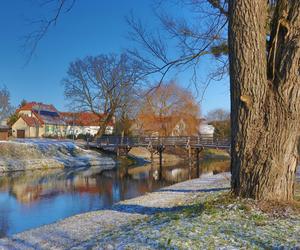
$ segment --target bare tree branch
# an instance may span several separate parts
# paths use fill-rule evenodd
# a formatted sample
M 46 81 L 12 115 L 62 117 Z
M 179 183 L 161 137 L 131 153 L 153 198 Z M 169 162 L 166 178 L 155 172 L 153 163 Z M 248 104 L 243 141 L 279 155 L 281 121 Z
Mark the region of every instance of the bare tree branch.
M 222 65 L 217 67 L 218 75 L 221 76 L 219 68 L 228 69 L 223 66 L 223 62 L 227 62 L 227 0 L 214 1 L 200 0 L 183 0 L 178 2 L 180 2 L 181 6 L 191 8 L 197 19 L 207 23 L 206 27 L 201 26 L 198 21 L 194 26 L 191 19 L 179 18 L 168 14 L 163 7 L 164 1 L 158 1 L 157 5 L 159 9 L 156 9 L 156 15 L 161 24 L 161 30 L 154 32 L 141 23 L 141 21 L 131 15 L 127 18 L 127 22 L 131 29 L 129 37 L 133 42 L 139 46 L 139 50 L 136 45 L 133 49 L 128 49 L 128 54 L 145 66 L 145 76 L 154 75 L 159 75 L 158 87 L 170 71 L 183 71 L 189 68 L 193 68 L 193 74 L 191 78 L 196 84 L 197 76 L 197 66 L 203 57 L 212 56 L 216 57 L 216 64 Z M 212 9 L 209 13 L 202 10 Z
M 38 25 L 37 29 L 33 30 L 33 31 L 24 37 L 24 42 L 23 47 L 25 51 L 29 51 L 27 53 L 27 57 L 26 64 L 28 64 L 32 58 L 40 42 L 45 36 L 51 27 L 56 25 L 59 18 L 63 13 L 67 13 L 70 12 L 74 5 L 76 1 L 77 0 L 46 0 L 48 1 L 44 1 L 39 5 L 42 7 L 47 7 L 50 5 L 55 5 L 53 13 L 53 15 L 45 19 L 41 19 L 33 21 L 31 21 L 32 26 L 33 25 Z

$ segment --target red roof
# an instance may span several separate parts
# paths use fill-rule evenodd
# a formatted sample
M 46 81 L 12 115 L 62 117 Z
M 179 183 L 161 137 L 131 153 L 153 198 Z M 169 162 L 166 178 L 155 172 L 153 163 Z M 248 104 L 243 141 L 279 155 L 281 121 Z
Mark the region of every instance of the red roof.
M 29 127 L 34 127 L 41 126 L 42 124 L 39 120 L 34 117 L 25 116 L 21 116 L 21 117 Z
M 82 112 L 78 113 L 66 112 L 62 112 L 60 113 L 62 117 L 66 122 L 67 124 L 71 125 L 88 126 L 100 126 L 100 124 L 103 118 L 104 118 L 104 114 L 100 115 L 95 114 L 90 112 Z M 111 121 L 110 121 L 108 125 L 111 126 L 115 125 L 114 124 L 113 120 Z
M 26 104 L 19 109 L 18 108 L 17 112 L 24 111 L 31 111 L 38 120 L 40 124 L 49 124 L 62 125 L 66 125 L 64 121 L 61 118 L 56 108 L 52 105 L 45 104 L 36 102 L 31 102 Z
M 38 121 L 42 124 L 44 124 L 44 122 L 42 118 L 40 116 L 36 111 L 33 111 L 34 114 Z

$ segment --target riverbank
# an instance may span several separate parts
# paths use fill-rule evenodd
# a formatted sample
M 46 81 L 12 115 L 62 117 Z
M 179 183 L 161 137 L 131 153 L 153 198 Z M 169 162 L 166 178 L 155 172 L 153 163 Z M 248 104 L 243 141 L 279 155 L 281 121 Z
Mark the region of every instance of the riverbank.
M 151 162 L 151 154 L 149 150 L 147 148 L 143 147 L 133 147 L 129 152 L 129 156 L 133 158 L 138 160 L 142 160 L 147 162 Z M 162 161 L 164 164 L 165 165 L 175 165 L 179 163 L 184 160 L 183 158 L 178 155 L 174 154 L 166 153 L 164 152 L 163 154 Z M 159 163 L 159 155 L 157 154 L 153 154 L 153 163 Z
M 264 212 L 258 204 L 251 200 L 242 200 L 232 199 L 229 195 L 230 174 L 209 174 L 197 179 L 186 181 L 137 198 L 118 203 L 109 210 L 104 210 L 77 215 L 50 225 L 24 232 L 5 239 L 0 240 L 0 249 L 7 249 L 96 249 L 160 249 L 164 248 L 173 249 L 230 248 L 263 248 L 284 247 L 289 249 L 299 245 L 300 225 L 299 215 L 288 208 L 277 213 Z
M 85 150 L 80 148 L 70 141 L 64 140 L 28 139 L 3 142 L 5 141 L 0 142 L 0 173 L 5 172 L 29 170 L 44 169 L 66 168 L 77 167 L 97 167 L 101 166 L 105 169 L 110 169 L 115 166 L 115 162 L 111 158 L 89 150 Z
M 170 165 L 175 165 L 186 160 L 187 160 L 188 156 L 187 154 L 187 150 L 183 148 L 168 148 L 164 151 L 163 155 L 162 160 L 165 166 L 166 164 Z M 202 159 L 215 159 L 228 160 L 230 157 L 229 153 L 223 150 L 215 149 L 204 149 L 201 153 L 200 155 Z M 133 147 L 129 152 L 129 156 L 139 160 L 143 160 L 147 162 L 151 162 L 151 154 L 149 150 L 147 148 L 143 147 Z M 159 161 L 159 155 L 154 153 L 153 158 L 153 163 L 158 163 Z

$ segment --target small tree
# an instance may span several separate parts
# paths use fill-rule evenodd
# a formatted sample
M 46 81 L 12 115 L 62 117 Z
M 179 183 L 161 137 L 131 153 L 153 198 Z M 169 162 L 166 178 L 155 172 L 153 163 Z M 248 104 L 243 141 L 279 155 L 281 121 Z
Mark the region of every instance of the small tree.
M 227 111 L 223 109 L 219 108 L 217 109 L 212 110 L 207 114 L 206 119 L 209 121 L 223 121 L 230 120 L 230 113 Z
M 2 121 L 9 118 L 9 116 L 13 113 L 14 109 L 12 105 L 11 104 L 10 98 L 10 94 L 6 86 L 3 86 L 0 90 L 0 121 Z
M 19 110 L 17 110 L 11 114 L 8 118 L 7 123 L 7 125 L 11 127 L 19 118 L 21 116 L 16 112 Z M 27 104 L 27 102 L 24 98 L 19 105 L 18 108 L 21 108 Z
M 20 108 L 21 108 L 27 104 L 28 103 L 27 100 L 23 99 L 20 104 L 19 107 Z
M 229 138 L 231 134 L 230 114 L 228 111 L 218 108 L 220 109 L 215 109 L 207 113 L 206 119 L 209 121 L 209 124 L 213 125 L 215 129 L 214 134 L 215 136 L 223 138 Z

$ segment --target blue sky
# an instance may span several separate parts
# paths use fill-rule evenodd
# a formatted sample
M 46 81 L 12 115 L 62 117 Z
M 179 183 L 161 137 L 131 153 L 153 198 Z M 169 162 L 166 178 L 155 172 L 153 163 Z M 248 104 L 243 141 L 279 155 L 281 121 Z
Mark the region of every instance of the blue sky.
M 2 2 L 0 12 L 0 85 L 5 84 L 11 93 L 12 103 L 17 106 L 22 99 L 54 104 L 59 110 L 67 110 L 67 102 L 64 97 L 61 81 L 65 76 L 69 63 L 77 58 L 104 53 L 119 53 L 124 49 L 132 45 L 127 36 L 129 28 L 125 20 L 125 16 L 132 12 L 146 23 L 155 23 L 155 18 L 151 6 L 152 0 L 100 0 L 78 0 L 71 12 L 61 16 L 56 26 L 52 27 L 40 43 L 35 54 L 29 64 L 25 65 L 26 57 L 22 47 L 24 36 L 35 29 L 29 22 L 29 19 L 37 19 L 47 13 L 36 4 L 40 1 L 26 0 L 11 0 Z M 210 84 L 205 94 L 201 109 L 204 115 L 210 110 L 217 108 L 223 108 L 229 110 L 230 106 L 229 99 L 229 81 L 227 77 L 219 82 Z M 189 85 L 190 73 L 186 72 L 176 76 L 182 85 Z M 200 65 L 199 74 L 205 76 L 207 65 L 212 63 L 208 60 Z

